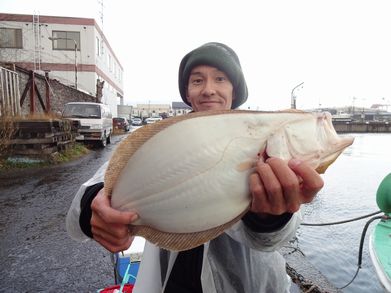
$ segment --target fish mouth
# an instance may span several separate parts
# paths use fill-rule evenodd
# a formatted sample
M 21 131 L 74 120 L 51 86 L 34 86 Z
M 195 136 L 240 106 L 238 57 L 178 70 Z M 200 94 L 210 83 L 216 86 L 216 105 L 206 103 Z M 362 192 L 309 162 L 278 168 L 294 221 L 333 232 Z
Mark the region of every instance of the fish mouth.
M 271 157 L 268 155 L 266 149 L 267 151 L 266 145 L 265 148 L 257 154 L 258 161 L 259 160 L 265 161 Z
M 321 174 L 325 173 L 326 169 L 335 161 L 344 150 L 344 149 L 353 144 L 354 140 L 354 137 L 344 137 L 338 144 L 338 146 L 337 150 L 327 155 L 323 158 L 322 162 L 316 169 L 316 171 L 320 174 Z

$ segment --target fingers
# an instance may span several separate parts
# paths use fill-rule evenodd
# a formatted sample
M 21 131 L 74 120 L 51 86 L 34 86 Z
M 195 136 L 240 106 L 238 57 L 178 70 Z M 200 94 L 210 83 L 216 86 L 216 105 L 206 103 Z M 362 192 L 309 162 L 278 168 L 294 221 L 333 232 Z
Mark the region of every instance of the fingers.
M 278 158 L 269 158 L 265 163 L 262 159 L 257 163 L 256 170 L 250 177 L 250 189 L 252 197 L 251 211 L 261 213 L 279 215 L 288 212 L 293 213 L 299 210 L 301 204 L 312 201 L 317 192 L 323 187 L 323 180 L 315 170 L 307 164 L 294 159 L 289 164 Z
M 92 202 L 91 207 L 93 213 L 96 213 L 107 223 L 129 224 L 133 222 L 138 218 L 137 214 L 131 212 L 123 211 L 119 211 L 111 207 L 110 198 L 104 194 L 103 188 L 98 193 Z
M 259 213 L 265 213 L 269 211 L 271 207 L 264 188 L 260 178 L 257 173 L 254 173 L 250 175 L 250 189 L 252 196 L 252 201 L 250 209 L 252 212 Z
M 288 165 L 302 180 L 301 185 L 302 197 L 302 201 L 305 203 L 311 202 L 314 197 L 324 186 L 324 182 L 322 178 L 316 171 L 316 170 L 311 167 L 307 164 L 298 160 L 293 159 L 289 161 Z
M 94 235 L 94 240 L 101 244 L 102 246 L 108 250 L 113 253 L 115 253 L 126 250 L 127 249 L 130 247 L 134 238 L 135 237 L 129 237 L 126 242 L 125 242 L 122 244 L 113 243 L 109 241 L 104 237 L 102 237 L 98 235 Z
M 105 222 L 102 218 L 97 215 L 93 213 L 91 219 L 91 230 L 93 234 L 93 235 L 98 234 L 100 234 L 100 236 L 106 236 L 106 237 L 122 239 L 128 236 L 129 232 L 128 225 L 124 224 L 109 223 Z
M 283 213 L 284 208 L 284 203 L 282 190 L 277 178 L 271 170 L 270 166 L 262 162 L 257 164 L 257 173 L 252 174 L 250 181 L 253 198 L 252 206 L 252 210 L 261 213 L 279 214 Z
M 131 233 L 127 225 L 108 225 L 103 222 L 99 223 L 100 219 L 97 217 L 91 218 L 91 230 L 94 239 L 104 246 L 104 247 L 112 252 L 116 252 L 128 249 L 132 242 L 134 237 Z
M 110 201 L 109 197 L 104 194 L 103 190 L 100 190 L 91 205 L 92 215 L 90 223 L 91 223 L 91 231 L 95 240 L 111 252 L 116 252 L 128 249 L 132 242 L 134 237 L 131 235 L 130 224 L 134 221 L 138 219 L 138 215 L 136 213 L 132 212 L 119 211 L 111 207 Z
M 299 183 L 298 179 L 296 175 L 287 165 L 283 160 L 276 158 L 271 158 L 267 160 L 266 165 L 270 167 L 267 174 L 261 174 L 262 181 L 265 182 L 266 189 L 271 193 L 270 197 L 274 197 L 273 192 L 275 190 L 274 194 L 278 194 L 278 198 L 273 201 L 278 201 L 278 215 L 288 211 L 293 213 L 299 209 L 299 196 L 300 190 Z M 268 178 L 273 178 L 275 179 L 267 184 L 266 180 L 271 180 Z

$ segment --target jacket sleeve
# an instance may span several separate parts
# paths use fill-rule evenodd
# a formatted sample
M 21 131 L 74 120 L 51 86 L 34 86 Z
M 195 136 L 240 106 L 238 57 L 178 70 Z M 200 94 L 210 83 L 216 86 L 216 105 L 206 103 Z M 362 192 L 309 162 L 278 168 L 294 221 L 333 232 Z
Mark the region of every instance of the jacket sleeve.
M 291 213 L 285 213 L 281 215 L 271 215 L 267 218 L 261 220 L 256 213 L 249 211 L 243 216 L 242 220 L 246 226 L 255 232 L 261 233 L 266 232 L 274 232 L 278 230 L 287 224 L 291 218 L 293 214 Z
M 296 231 L 302 219 L 300 210 L 292 215 L 289 220 L 278 229 L 276 229 L 275 224 L 270 224 L 268 223 L 261 225 L 253 223 L 249 224 L 253 219 L 243 219 L 230 228 L 225 233 L 235 240 L 253 249 L 264 251 L 274 251 L 280 248 L 295 236 Z M 286 214 L 285 216 L 278 220 L 282 223 L 288 219 Z M 255 225 L 256 229 L 253 229 Z
M 68 211 L 66 219 L 66 228 L 69 236 L 76 240 L 81 241 L 86 241 L 90 238 L 88 234 L 88 229 L 84 228 L 82 230 L 81 224 L 85 227 L 86 220 L 85 216 L 81 218 L 82 208 L 82 200 L 83 202 L 84 206 L 89 203 L 90 205 L 93 198 L 91 195 L 91 191 L 96 191 L 89 188 L 94 185 L 99 186 L 99 182 L 103 187 L 104 175 L 108 165 L 108 161 L 100 167 L 93 177 L 83 184 L 81 186 L 77 192 Z M 85 197 L 86 191 L 90 191 L 88 198 Z

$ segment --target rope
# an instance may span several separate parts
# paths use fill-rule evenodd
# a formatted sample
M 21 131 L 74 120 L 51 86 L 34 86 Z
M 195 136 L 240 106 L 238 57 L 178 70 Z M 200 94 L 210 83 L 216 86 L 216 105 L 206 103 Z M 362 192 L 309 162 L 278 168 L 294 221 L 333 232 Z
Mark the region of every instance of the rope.
M 358 217 L 352 219 L 339 221 L 335 222 L 325 223 L 301 223 L 301 225 L 306 226 L 322 226 L 335 225 L 342 224 L 359 220 L 378 214 L 383 212 L 380 209 L 379 211 L 366 215 Z
M 362 258 L 363 246 L 365 238 L 366 233 L 369 226 L 374 220 L 379 219 L 386 219 L 391 218 L 386 215 L 381 215 L 383 216 L 376 216 L 368 220 L 364 227 L 363 231 L 361 236 L 360 243 L 358 258 L 357 269 L 355 274 L 351 280 L 344 286 L 336 289 L 343 289 L 350 285 L 355 279 L 357 277 L 358 273 L 361 268 L 362 262 Z
M 373 217 L 367 221 L 362 232 L 359 249 L 358 258 L 357 269 L 354 275 L 350 281 L 345 285 L 342 287 L 336 289 L 341 289 L 341 290 L 347 287 L 354 281 L 358 274 L 362 264 L 362 259 L 363 247 L 366 233 L 369 226 L 374 220 L 381 219 L 386 220 L 391 218 L 391 217 L 385 214 L 382 215 Z M 347 220 L 337 221 L 338 222 L 322 223 L 301 223 L 301 225 L 308 226 L 321 226 L 336 225 L 355 221 L 363 219 L 383 212 L 380 209 L 379 211 L 366 215 Z

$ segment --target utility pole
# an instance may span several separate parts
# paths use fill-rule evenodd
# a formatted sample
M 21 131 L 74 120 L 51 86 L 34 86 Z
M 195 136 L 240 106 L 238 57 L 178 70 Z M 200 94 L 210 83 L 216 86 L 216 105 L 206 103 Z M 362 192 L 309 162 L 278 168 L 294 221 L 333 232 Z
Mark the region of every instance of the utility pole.
M 356 97 L 353 96 L 352 101 L 352 115 L 354 118 L 355 110 L 355 103 Z

